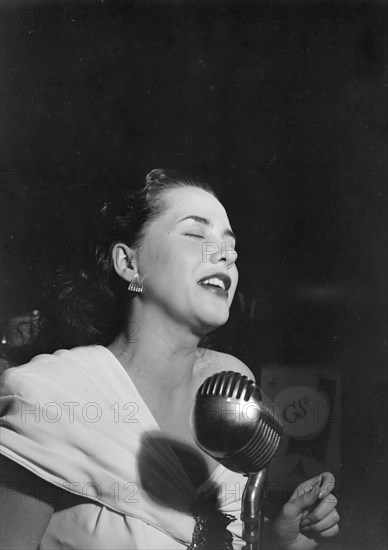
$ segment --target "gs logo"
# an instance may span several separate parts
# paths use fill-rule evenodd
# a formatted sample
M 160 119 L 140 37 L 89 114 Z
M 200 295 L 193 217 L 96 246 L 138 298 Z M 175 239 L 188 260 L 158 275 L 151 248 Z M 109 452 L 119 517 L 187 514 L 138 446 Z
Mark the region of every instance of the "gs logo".
M 321 432 L 328 422 L 330 411 L 330 406 L 326 397 L 321 393 L 310 387 L 304 386 L 286 388 L 275 397 L 282 415 L 284 432 L 288 435 L 297 439 L 313 439 Z

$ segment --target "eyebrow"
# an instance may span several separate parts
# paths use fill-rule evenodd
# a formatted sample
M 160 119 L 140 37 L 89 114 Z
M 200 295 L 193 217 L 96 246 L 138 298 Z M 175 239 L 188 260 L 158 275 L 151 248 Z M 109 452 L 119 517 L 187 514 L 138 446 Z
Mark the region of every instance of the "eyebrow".
M 202 217 L 194 215 L 189 215 L 176 222 L 179 223 L 186 220 L 191 219 L 198 223 L 211 227 L 213 226 L 213 225 L 209 219 Z M 233 231 L 229 228 L 228 228 L 224 230 L 223 235 L 224 236 L 228 236 L 232 238 L 236 241 L 236 237 Z

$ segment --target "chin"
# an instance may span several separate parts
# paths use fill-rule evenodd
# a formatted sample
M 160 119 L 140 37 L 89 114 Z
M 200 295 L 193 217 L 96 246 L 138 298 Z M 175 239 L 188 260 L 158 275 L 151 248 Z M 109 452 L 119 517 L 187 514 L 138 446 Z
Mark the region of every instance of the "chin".
M 228 321 L 229 315 L 229 309 L 225 313 L 217 312 L 217 314 L 209 315 L 202 322 L 202 333 L 203 335 L 211 332 L 217 329 L 223 325 Z

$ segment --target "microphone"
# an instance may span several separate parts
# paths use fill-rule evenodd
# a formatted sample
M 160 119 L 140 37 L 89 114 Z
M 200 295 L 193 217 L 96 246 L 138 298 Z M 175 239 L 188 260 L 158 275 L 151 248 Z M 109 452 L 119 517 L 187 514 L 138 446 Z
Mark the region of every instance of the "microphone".
M 282 424 L 279 411 L 252 380 L 238 372 L 223 371 L 206 379 L 197 392 L 190 419 L 192 435 L 198 446 L 213 458 L 231 470 L 249 476 L 242 499 L 243 538 L 247 544 L 246 550 L 259 550 L 262 518 L 260 507 L 266 476 L 266 468 L 273 457 L 279 445 L 282 432 Z

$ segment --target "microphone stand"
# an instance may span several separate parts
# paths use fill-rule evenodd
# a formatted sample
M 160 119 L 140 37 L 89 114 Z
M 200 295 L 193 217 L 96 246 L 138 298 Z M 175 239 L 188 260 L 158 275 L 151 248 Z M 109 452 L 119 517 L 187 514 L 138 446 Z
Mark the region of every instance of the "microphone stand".
M 263 516 L 261 510 L 261 503 L 264 490 L 264 486 L 267 476 L 267 467 L 256 473 L 252 473 L 248 474 L 248 479 L 243 493 L 242 500 L 241 518 L 243 522 L 243 529 L 242 536 L 246 544 L 242 550 L 263 550 L 261 544 L 261 528 L 263 520 Z

